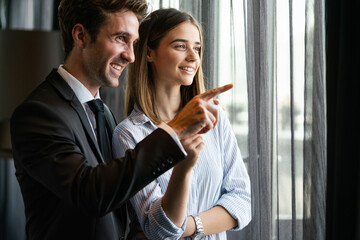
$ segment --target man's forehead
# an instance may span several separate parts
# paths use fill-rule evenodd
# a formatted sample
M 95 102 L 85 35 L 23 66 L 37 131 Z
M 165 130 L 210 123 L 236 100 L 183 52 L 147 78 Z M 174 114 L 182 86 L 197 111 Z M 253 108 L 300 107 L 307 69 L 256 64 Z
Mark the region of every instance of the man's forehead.
M 108 14 L 107 19 L 104 24 L 112 31 L 125 33 L 131 37 L 138 38 L 138 33 L 139 23 L 138 19 L 135 14 L 131 11 L 127 10 L 121 10 L 121 11 L 114 13 L 112 13 Z

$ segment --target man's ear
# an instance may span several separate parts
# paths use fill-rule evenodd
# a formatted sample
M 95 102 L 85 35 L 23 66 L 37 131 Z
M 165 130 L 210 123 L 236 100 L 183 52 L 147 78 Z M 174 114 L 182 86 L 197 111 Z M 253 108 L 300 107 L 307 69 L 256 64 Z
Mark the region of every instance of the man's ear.
M 153 58 L 154 52 L 151 48 L 147 47 L 147 60 L 148 62 L 152 62 L 153 60 Z
M 81 24 L 75 24 L 72 30 L 72 35 L 74 42 L 74 46 L 79 46 L 81 48 L 85 48 L 86 46 L 87 40 L 87 36 L 86 31 L 83 25 Z

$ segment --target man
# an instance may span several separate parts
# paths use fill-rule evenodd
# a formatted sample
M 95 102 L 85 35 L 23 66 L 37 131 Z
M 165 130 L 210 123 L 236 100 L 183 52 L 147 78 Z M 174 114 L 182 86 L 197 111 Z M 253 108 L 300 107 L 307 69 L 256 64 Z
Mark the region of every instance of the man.
M 51 72 L 43 83 L 33 91 L 27 99 L 15 111 L 11 120 L 11 132 L 16 173 L 24 199 L 26 219 L 26 230 L 28 239 L 123 239 L 126 234 L 126 201 L 147 184 L 185 158 L 179 141 L 194 134 L 206 132 L 217 124 L 217 112 L 210 100 L 218 94 L 232 87 L 228 86 L 212 90 L 196 97 L 168 125 L 164 125 L 137 145 L 135 149 L 129 150 L 123 159 L 107 159 L 105 150 L 101 149 L 98 130 L 97 120 L 91 106 L 91 100 L 99 99 L 99 88 L 103 86 L 116 87 L 121 73 L 127 64 L 134 61 L 133 46 L 138 37 L 138 24 L 147 11 L 147 2 L 140 0 L 63 0 L 59 7 L 59 22 L 64 44 L 65 56 L 64 64 Z

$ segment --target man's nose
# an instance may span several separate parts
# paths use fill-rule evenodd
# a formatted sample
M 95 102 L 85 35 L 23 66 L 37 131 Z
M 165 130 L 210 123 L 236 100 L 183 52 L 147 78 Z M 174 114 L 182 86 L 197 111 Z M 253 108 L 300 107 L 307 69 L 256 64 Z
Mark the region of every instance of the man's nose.
M 124 50 L 121 55 L 123 59 L 127 60 L 127 62 L 132 63 L 135 61 L 135 58 L 133 45 L 126 45 L 126 46 Z

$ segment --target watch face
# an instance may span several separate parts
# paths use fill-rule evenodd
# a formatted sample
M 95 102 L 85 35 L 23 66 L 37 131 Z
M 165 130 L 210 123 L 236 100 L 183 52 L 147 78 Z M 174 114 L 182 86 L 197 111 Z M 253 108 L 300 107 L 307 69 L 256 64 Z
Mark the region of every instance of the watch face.
M 196 235 L 192 238 L 195 240 L 200 240 L 205 239 L 205 234 L 202 232 L 198 232 L 200 233 L 196 233 Z

